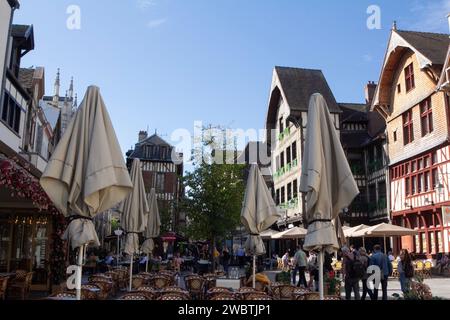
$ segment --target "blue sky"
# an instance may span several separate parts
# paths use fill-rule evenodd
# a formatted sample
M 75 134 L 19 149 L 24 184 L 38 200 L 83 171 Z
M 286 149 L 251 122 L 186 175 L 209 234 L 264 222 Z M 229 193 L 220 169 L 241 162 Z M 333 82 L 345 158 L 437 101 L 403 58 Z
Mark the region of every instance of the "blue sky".
M 138 131 L 149 127 L 150 133 L 157 129 L 167 141 L 174 130 L 181 128 L 193 131 L 194 121 L 243 129 L 263 129 L 272 74 L 274 65 L 322 69 L 338 102 L 364 102 L 364 85 L 370 80 L 378 81 L 380 69 L 393 19 L 397 21 L 398 29 L 438 32 L 448 32 L 449 27 L 445 16 L 450 10 L 450 0 L 421 1 L 399 0 L 308 1 L 292 0 L 90 0 L 21 0 L 21 9 L 15 14 L 15 23 L 34 25 L 36 48 L 23 59 L 23 67 L 44 66 L 46 70 L 46 93 L 52 94 L 56 68 L 61 67 L 62 86 L 65 91 L 72 75 L 75 79 L 75 88 L 81 100 L 88 85 L 94 84 L 100 87 L 124 153 L 136 143 Z M 78 5 L 81 10 L 81 30 L 69 30 L 65 24 L 70 15 L 65 12 L 70 5 Z M 366 23 L 369 16 L 366 11 L 370 5 L 378 5 L 381 10 L 381 30 L 368 30 Z

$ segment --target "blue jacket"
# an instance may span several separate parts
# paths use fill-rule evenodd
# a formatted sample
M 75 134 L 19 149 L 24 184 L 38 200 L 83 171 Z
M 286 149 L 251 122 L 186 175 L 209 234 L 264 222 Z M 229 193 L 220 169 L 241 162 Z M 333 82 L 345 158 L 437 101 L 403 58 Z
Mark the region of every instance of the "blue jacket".
M 380 268 L 383 275 L 384 275 L 384 279 L 387 279 L 390 274 L 389 266 L 390 262 L 388 262 L 388 260 L 387 256 L 380 251 L 375 251 L 377 252 L 373 253 L 370 259 L 369 265 L 376 265 Z

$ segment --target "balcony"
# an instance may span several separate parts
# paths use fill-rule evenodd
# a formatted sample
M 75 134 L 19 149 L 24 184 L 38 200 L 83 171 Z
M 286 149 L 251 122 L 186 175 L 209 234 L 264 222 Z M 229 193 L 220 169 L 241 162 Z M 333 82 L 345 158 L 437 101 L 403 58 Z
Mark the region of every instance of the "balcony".
M 280 168 L 279 170 L 275 172 L 274 177 L 274 179 L 278 179 L 282 177 L 284 175 L 290 172 L 297 167 L 298 167 L 298 159 L 294 159 L 293 161 L 285 166 Z
M 284 129 L 284 131 L 278 134 L 278 141 L 281 142 L 286 138 L 290 136 L 290 128 L 288 127 Z

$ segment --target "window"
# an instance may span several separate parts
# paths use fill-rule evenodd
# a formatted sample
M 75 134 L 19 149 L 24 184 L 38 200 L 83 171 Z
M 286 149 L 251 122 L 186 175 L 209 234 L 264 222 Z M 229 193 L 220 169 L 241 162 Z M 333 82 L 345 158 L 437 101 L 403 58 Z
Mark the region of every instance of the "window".
M 280 203 L 280 191 L 278 188 L 276 191 L 276 200 L 275 198 L 276 202 L 276 205 L 279 205 Z
M 424 191 L 424 176 L 423 174 L 419 174 L 418 177 L 418 186 L 417 190 L 419 194 L 420 193 Z
M 409 110 L 403 114 L 403 133 L 404 145 L 406 145 L 414 141 L 413 123 L 412 114 L 412 110 Z
M 438 186 L 439 182 L 438 171 L 437 169 L 433 169 L 432 172 L 432 180 L 433 188 L 436 188 Z
M 43 156 L 42 153 L 43 135 L 43 130 L 42 126 L 38 125 L 37 128 L 37 136 L 36 147 L 36 151 L 38 154 Z
M 283 118 L 280 118 L 279 121 L 279 131 L 281 134 L 284 130 L 284 127 Z
M 291 148 L 292 150 L 292 160 L 298 159 L 297 158 L 297 148 L 295 140 L 292 144 Z
M 5 91 L 4 98 L 1 115 L 1 119 L 14 131 L 18 134 L 20 129 L 21 109 L 20 107 L 12 97 Z
M 413 176 L 411 179 L 411 194 L 413 195 L 417 193 L 417 176 Z
M 280 162 L 281 167 L 284 167 L 285 163 L 284 158 L 284 152 L 281 152 L 280 157 L 281 164 Z
M 426 171 L 424 175 L 424 191 L 428 191 L 432 190 L 430 188 L 430 172 L 428 171 Z
M 410 178 L 405 178 L 405 192 L 406 196 L 409 196 L 410 194 Z
M 411 90 L 415 88 L 415 84 L 414 73 L 413 63 L 412 63 L 406 67 L 404 71 L 405 72 L 405 76 L 406 90 L 408 92 Z
M 401 84 L 398 84 L 397 87 L 397 93 L 401 93 Z
M 277 171 L 281 168 L 280 163 L 280 156 L 277 156 L 276 159 L 276 171 Z
M 292 185 L 290 182 L 287 186 L 287 201 L 290 201 L 292 198 Z
M 286 150 L 286 163 L 289 164 L 291 163 L 291 149 L 289 146 Z
M 159 193 L 164 193 L 164 182 L 165 178 L 164 173 L 157 173 L 156 176 L 156 192 Z
M 281 195 L 280 199 L 282 200 L 280 200 L 282 204 L 285 203 L 285 187 L 282 187 L 281 190 Z
M 393 133 L 393 136 L 394 142 L 397 142 L 397 131 L 396 129 Z
M 422 136 L 424 136 L 427 134 L 431 133 L 433 130 L 433 122 L 432 113 L 431 98 L 429 98 L 425 100 L 420 104 L 421 122 Z
M 293 181 L 293 197 L 296 198 L 298 197 L 298 190 L 297 179 Z

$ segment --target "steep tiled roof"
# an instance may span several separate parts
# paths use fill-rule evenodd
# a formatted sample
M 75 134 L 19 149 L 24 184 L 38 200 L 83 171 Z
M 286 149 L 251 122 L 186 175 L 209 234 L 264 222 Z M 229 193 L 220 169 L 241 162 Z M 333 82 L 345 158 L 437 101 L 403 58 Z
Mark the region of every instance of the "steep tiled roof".
M 424 32 L 411 31 L 397 30 L 396 32 L 402 37 L 411 45 L 435 64 L 442 65 L 445 63 L 446 54 L 450 41 L 449 34 L 430 33 Z
M 321 70 L 305 69 L 300 68 L 284 67 L 277 66 L 275 69 L 281 84 L 282 89 L 285 95 L 290 108 L 294 110 L 308 110 L 309 102 L 311 95 L 315 93 L 321 93 L 325 99 L 331 112 L 340 112 L 338 105 L 332 92 Z

